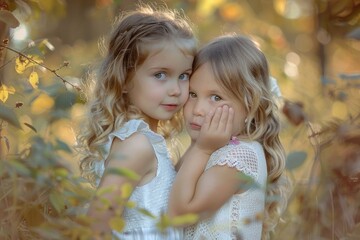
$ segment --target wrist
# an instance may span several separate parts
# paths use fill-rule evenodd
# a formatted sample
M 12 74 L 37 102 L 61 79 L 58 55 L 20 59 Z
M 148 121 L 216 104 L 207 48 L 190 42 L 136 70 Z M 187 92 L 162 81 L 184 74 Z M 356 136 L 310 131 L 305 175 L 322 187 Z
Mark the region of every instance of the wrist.
M 205 148 L 200 145 L 195 143 L 192 148 L 193 148 L 193 150 L 199 154 L 203 155 L 205 157 L 210 157 L 213 152 L 213 150 Z

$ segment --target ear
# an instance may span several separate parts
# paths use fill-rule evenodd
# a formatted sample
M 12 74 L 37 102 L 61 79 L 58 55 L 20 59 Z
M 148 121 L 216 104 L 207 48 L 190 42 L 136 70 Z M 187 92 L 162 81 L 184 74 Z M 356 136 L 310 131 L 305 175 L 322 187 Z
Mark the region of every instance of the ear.
M 124 86 L 122 90 L 122 94 L 127 94 L 128 92 L 128 86 Z

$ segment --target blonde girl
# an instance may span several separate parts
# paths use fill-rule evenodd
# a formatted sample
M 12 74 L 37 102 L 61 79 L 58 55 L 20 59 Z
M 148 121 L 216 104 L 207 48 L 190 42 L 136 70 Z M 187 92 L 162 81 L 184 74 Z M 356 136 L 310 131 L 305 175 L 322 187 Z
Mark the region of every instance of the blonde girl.
M 117 22 L 109 39 L 107 52 L 96 78 L 94 86 L 88 94 L 89 99 L 86 120 L 81 127 L 82 132 L 79 136 L 79 144 L 83 147 L 86 154 L 80 163 L 81 172 L 98 188 L 98 192 L 91 202 L 87 214 L 93 221 L 94 238 L 102 239 L 112 233 L 115 239 L 182 239 L 182 230 L 171 229 L 161 233 L 155 223 L 166 210 L 171 185 L 175 176 L 175 171 L 168 153 L 165 140 L 181 130 L 181 110 L 188 97 L 189 77 L 192 71 L 192 64 L 196 49 L 196 41 L 188 21 L 183 15 L 163 7 L 157 9 L 144 5 L 132 12 L 124 14 Z
M 273 230 L 279 220 L 280 215 L 286 206 L 286 193 L 289 186 L 287 179 L 284 174 L 285 162 L 285 153 L 279 138 L 280 126 L 276 105 L 271 91 L 268 64 L 264 55 L 249 38 L 239 35 L 226 35 L 217 38 L 206 45 L 198 52 L 194 60 L 193 71 L 190 81 L 190 87 L 189 98 L 184 107 L 184 117 L 187 131 L 191 138 L 191 145 L 182 158 L 182 164 L 177 175 L 170 195 L 169 212 L 171 216 L 193 213 L 199 214 L 201 221 L 185 230 L 185 239 L 195 240 L 200 239 L 214 240 L 239 239 L 250 240 L 265 239 L 269 237 L 269 232 Z

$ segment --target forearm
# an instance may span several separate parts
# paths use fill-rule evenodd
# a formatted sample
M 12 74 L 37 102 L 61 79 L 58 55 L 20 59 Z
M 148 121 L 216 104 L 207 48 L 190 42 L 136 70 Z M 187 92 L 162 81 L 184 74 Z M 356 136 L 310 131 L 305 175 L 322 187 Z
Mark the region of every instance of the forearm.
M 96 196 L 91 202 L 88 211 L 87 215 L 91 218 L 91 228 L 93 231 L 94 235 L 98 236 L 107 235 L 111 236 L 111 228 L 109 223 L 112 218 L 121 216 L 124 208 L 124 205 L 127 199 L 120 199 L 119 196 L 121 196 L 121 192 L 118 187 L 115 187 L 108 193 Z M 98 190 L 103 191 L 102 188 Z M 102 239 L 100 238 L 94 238 L 97 239 Z
M 196 146 L 191 146 L 186 153 L 182 156 L 182 165 L 175 179 L 170 196 L 169 209 L 169 214 L 172 216 L 183 215 L 181 214 L 191 213 L 196 204 L 196 190 L 198 182 L 205 169 L 205 168 L 210 156 L 206 153 L 196 148 Z

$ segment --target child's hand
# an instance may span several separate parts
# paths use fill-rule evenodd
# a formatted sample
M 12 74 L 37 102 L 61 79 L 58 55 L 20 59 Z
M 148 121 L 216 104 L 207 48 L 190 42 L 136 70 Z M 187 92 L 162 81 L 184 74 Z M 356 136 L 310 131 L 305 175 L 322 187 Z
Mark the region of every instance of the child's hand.
M 225 105 L 217 108 L 214 113 L 214 111 L 210 111 L 207 115 L 203 124 L 200 131 L 200 134 L 195 144 L 196 147 L 207 154 L 211 155 L 215 151 L 220 148 L 224 146 L 228 143 L 230 139 L 232 134 L 232 130 L 234 115 L 234 110 Z

